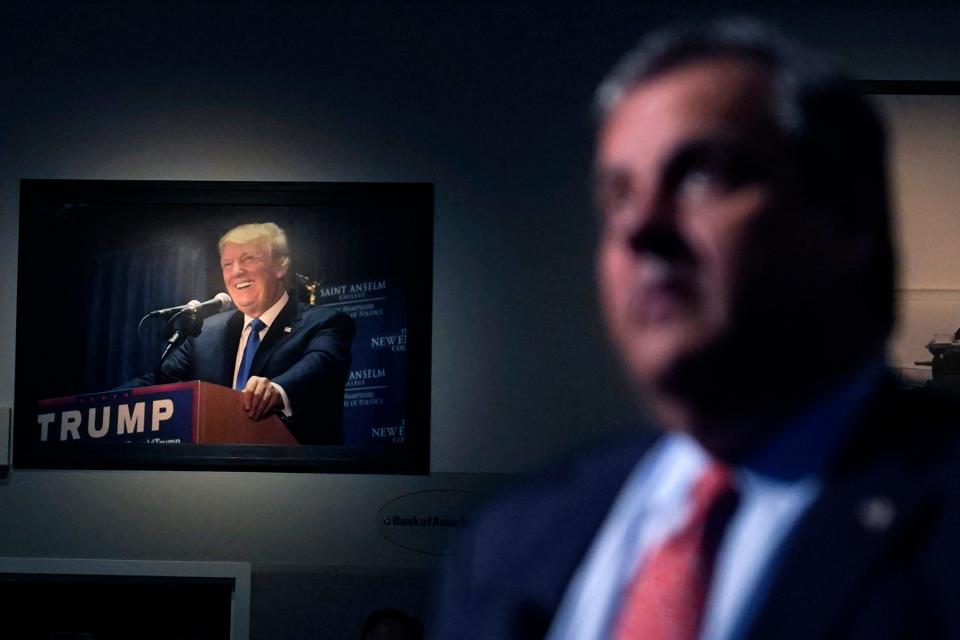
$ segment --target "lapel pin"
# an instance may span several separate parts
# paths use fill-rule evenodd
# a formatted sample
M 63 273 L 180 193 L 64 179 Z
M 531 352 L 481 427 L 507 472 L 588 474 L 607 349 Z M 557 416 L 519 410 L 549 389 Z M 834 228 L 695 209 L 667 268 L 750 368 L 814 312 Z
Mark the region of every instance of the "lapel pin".
M 866 499 L 861 502 L 858 508 L 858 517 L 861 524 L 869 531 L 879 533 L 888 529 L 892 524 L 896 514 L 896 508 L 892 500 L 886 497 L 880 496 Z
M 291 333 L 292 329 L 292 327 L 290 326 L 286 326 L 283 328 L 283 332 L 286 333 Z

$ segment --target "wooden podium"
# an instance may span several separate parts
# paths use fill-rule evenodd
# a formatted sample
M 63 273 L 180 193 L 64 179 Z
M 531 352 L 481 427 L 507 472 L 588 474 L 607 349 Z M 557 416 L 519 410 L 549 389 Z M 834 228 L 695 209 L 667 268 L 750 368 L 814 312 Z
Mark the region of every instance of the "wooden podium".
M 75 444 L 87 446 L 111 442 L 140 443 L 248 444 L 257 445 L 294 445 L 299 444 L 278 416 L 271 415 L 259 420 L 252 420 L 243 409 L 241 392 L 212 383 L 193 381 L 42 400 L 38 403 L 37 428 L 32 434 L 40 447 L 48 444 L 60 446 Z
M 198 381 L 184 383 L 195 388 L 195 399 L 196 412 L 192 427 L 194 443 L 241 444 L 299 444 L 278 416 L 271 415 L 259 420 L 250 419 L 243 409 L 241 392 L 216 384 Z M 156 390 L 168 385 L 161 385 L 147 388 Z

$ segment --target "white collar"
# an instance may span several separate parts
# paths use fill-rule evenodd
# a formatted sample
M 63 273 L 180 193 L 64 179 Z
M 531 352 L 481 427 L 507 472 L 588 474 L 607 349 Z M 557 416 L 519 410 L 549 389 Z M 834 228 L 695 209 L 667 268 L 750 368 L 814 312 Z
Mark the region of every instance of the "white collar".
M 289 300 L 289 295 L 285 290 L 279 300 L 258 317 L 267 326 L 264 328 L 268 328 L 273 324 L 280 312 Z M 251 316 L 244 314 L 244 327 L 247 327 L 254 318 Z

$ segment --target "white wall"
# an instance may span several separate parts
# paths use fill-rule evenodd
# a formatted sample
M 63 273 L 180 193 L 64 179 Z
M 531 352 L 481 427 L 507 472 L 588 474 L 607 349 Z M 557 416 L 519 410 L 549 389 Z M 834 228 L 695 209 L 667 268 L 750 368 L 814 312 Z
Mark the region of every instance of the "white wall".
M 930 379 L 930 368 L 914 365 L 919 361 L 929 361 L 932 355 L 924 346 L 938 334 L 953 334 L 960 326 L 960 185 L 960 96 L 884 96 L 881 102 L 889 117 L 891 125 L 895 192 L 895 199 L 899 212 L 898 237 L 900 241 L 900 323 L 892 347 L 892 359 L 897 366 L 915 379 Z

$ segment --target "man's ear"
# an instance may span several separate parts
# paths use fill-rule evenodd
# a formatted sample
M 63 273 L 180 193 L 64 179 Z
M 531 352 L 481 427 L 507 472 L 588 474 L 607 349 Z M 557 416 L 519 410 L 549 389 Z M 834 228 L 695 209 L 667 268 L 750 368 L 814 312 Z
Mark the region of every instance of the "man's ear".
M 285 278 L 289 268 L 289 260 L 280 260 L 275 271 L 277 279 L 281 279 Z

